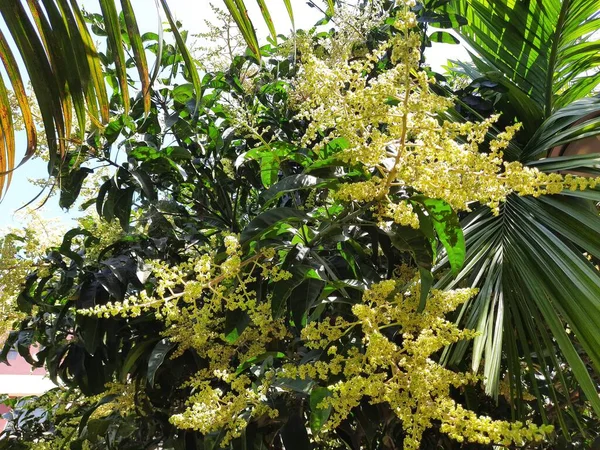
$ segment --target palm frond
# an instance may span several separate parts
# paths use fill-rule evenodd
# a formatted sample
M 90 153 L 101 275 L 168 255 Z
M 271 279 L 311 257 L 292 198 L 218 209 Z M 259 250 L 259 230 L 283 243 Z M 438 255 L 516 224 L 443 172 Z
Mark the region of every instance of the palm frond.
M 473 344 L 461 343 L 446 351 L 443 360 L 452 365 L 470 363 L 474 371 L 483 367 L 488 394 L 498 395 L 500 378 L 507 372 L 513 396 L 522 396 L 522 383 L 525 378 L 538 399 L 543 394 L 555 403 L 567 389 L 564 373 L 567 365 L 596 412 L 600 413 L 597 389 L 576 346 L 581 346 L 591 362 L 591 371 L 600 372 L 600 339 L 596 331 L 600 322 L 600 273 L 585 256 L 597 257 L 600 246 L 600 219 L 593 203 L 600 200 L 600 191 L 589 189 L 584 191 L 565 191 L 560 195 L 537 198 L 510 196 L 497 218 L 486 208 L 478 208 L 463 220 L 467 250 L 466 265 L 456 279 L 446 276 L 439 282 L 438 287 L 450 287 L 462 282 L 480 289 L 479 294 L 459 312 L 456 320 L 481 332 Z M 600 83 L 597 50 L 600 45 L 593 34 L 598 25 L 599 4 L 583 0 L 555 0 L 527 2 L 474 0 L 454 0 L 444 6 L 466 17 L 468 24 L 460 29 L 460 33 L 475 51 L 473 59 L 476 77 L 485 77 L 503 87 L 505 101 L 498 104 L 509 119 L 523 121 L 524 129 L 517 137 L 518 151 L 511 151 L 510 157 L 547 172 L 571 170 L 595 176 L 600 175 L 598 155 L 544 158 L 553 148 L 600 134 L 600 99 L 586 96 Z
M 30 0 L 26 2 L 11 0 L 0 0 L 0 14 L 4 20 L 7 34 L 14 42 L 14 46 L 9 45 L 9 40 L 0 30 L 0 59 L 18 103 L 27 133 L 27 144 L 23 162 L 33 155 L 37 148 L 36 129 L 28 102 L 23 79 L 30 81 L 39 107 L 50 153 L 51 169 L 65 154 L 68 143 L 74 139 L 82 141 L 88 119 L 96 128 L 102 128 L 109 120 L 109 97 L 99 54 L 83 14 L 76 0 Z M 130 110 L 130 80 L 126 71 L 127 60 L 124 53 L 122 34 L 126 35 L 133 51 L 133 61 L 138 71 L 144 108 L 147 113 L 150 109 L 151 85 L 147 62 L 135 16 L 130 0 L 120 0 L 120 11 L 115 0 L 99 0 L 110 49 L 114 57 L 117 80 L 125 114 Z M 11 113 L 7 86 L 2 82 L 0 89 L 0 173 L 2 177 L 0 183 L 0 196 L 10 181 L 10 174 L 15 168 L 16 152 L 14 134 L 15 123 Z M 201 90 L 198 75 L 164 1 L 166 17 L 171 25 L 196 91 Z M 122 29 L 119 14 L 121 10 L 126 26 Z M 20 66 L 15 54 L 20 56 L 24 66 Z M 74 137 L 75 123 L 79 134 Z
M 530 355 L 544 356 L 544 372 L 550 378 L 550 372 L 563 371 L 555 356 L 558 347 L 561 358 L 565 360 L 597 413 L 600 413 L 600 400 L 597 395 L 597 390 L 579 354 L 575 350 L 566 329 L 572 330 L 574 336 L 589 356 L 596 370 L 600 370 L 600 335 L 596 332 L 600 319 L 600 273 L 583 255 L 582 248 L 595 257 L 600 250 L 600 217 L 590 210 L 588 200 L 577 200 L 561 195 L 538 198 L 513 196 L 508 199 L 499 216 L 494 217 L 489 210 L 482 208 L 469 215 L 463 222 L 467 251 L 467 263 L 456 279 L 446 275 L 439 283 L 437 287 L 450 287 L 464 281 L 480 289 L 479 294 L 461 310 L 458 319 L 467 327 L 476 329 L 481 333 L 474 341 L 471 358 L 472 369 L 477 370 L 482 364 L 488 394 L 497 395 L 500 380 L 506 366 L 510 372 L 521 372 L 521 359 L 524 355 L 530 371 L 540 368 L 539 363 L 534 364 Z M 443 355 L 447 364 L 460 365 L 467 357 L 468 343 L 461 343 Z
M 461 28 L 459 32 L 477 53 L 476 65 L 480 71 L 486 74 L 501 75 L 543 110 L 540 119 L 547 117 L 554 111 L 588 95 L 600 82 L 599 58 L 600 39 L 594 34 L 598 28 L 600 17 L 600 8 L 597 3 L 585 0 L 506 1 L 486 0 L 454 0 L 447 7 L 466 18 L 469 24 Z

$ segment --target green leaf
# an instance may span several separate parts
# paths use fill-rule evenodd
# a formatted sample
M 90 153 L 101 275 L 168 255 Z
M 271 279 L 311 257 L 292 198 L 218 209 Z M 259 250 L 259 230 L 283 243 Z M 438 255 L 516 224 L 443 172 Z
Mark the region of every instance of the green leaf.
M 77 60 L 73 47 L 74 43 L 68 32 L 64 17 L 55 3 L 45 0 L 44 4 L 45 12 L 37 3 L 29 2 L 30 8 L 34 7 L 35 13 L 32 9 L 33 16 L 41 36 L 43 36 L 45 46 L 48 52 L 53 69 L 58 77 L 67 81 L 59 84 L 65 98 L 62 101 L 65 108 L 73 107 L 77 117 L 79 129 L 79 138 L 83 140 L 85 136 L 86 122 L 85 94 L 84 90 L 85 82 L 77 70 L 70 70 L 69 64 Z M 67 133 L 71 130 L 70 110 L 63 110 Z
M 331 405 L 324 408 L 319 408 L 318 405 L 326 398 L 332 396 L 332 392 L 328 389 L 320 386 L 316 386 L 311 391 L 309 399 L 310 411 L 311 409 L 309 423 L 313 435 L 317 435 L 328 419 L 331 412 Z
M 309 216 L 303 211 L 294 208 L 282 207 L 280 208 L 276 208 L 266 211 L 255 218 L 243 229 L 240 238 L 240 242 L 243 244 L 247 244 L 250 242 L 255 240 L 281 222 L 288 223 L 309 220 Z
M 521 160 L 535 164 L 540 155 L 546 155 L 549 150 L 568 144 L 579 139 L 598 135 L 600 131 L 600 120 L 597 116 L 600 111 L 600 98 L 593 97 L 579 100 L 555 111 L 541 124 L 523 149 Z M 538 163 L 542 170 L 553 170 L 544 168 L 544 159 Z M 552 164 L 558 161 L 554 158 L 548 158 L 548 164 Z M 584 158 L 591 155 L 578 155 L 578 157 Z M 566 161 L 572 161 L 567 157 L 562 157 Z
M 18 339 L 19 335 L 19 331 L 10 331 L 3 344 L 2 350 L 0 353 L 0 363 L 4 363 L 9 365 L 7 358 L 10 351 L 14 346 Z
M 77 316 L 77 322 L 81 335 L 85 350 L 91 355 L 95 355 L 95 354 L 102 342 L 103 333 L 101 327 L 100 319 L 96 317 Z
M 233 344 L 237 341 L 250 322 L 250 318 L 247 312 L 242 310 L 237 309 L 232 311 L 227 311 L 225 319 L 225 325 L 224 338 L 228 343 Z
M 72 243 L 73 238 L 77 236 L 92 236 L 92 234 L 87 230 L 80 228 L 76 228 L 70 230 L 64 234 L 62 243 L 59 249 L 60 253 L 68 257 L 79 265 L 83 265 L 83 260 L 82 256 L 75 252 L 71 249 Z
M 177 86 L 173 89 L 172 94 L 173 100 L 181 104 L 185 104 L 193 98 L 195 94 L 194 91 L 194 87 L 191 83 L 182 84 Z
M 450 44 L 459 44 L 460 42 L 455 36 L 447 32 L 441 31 L 437 31 L 428 36 L 431 42 Z
M 81 167 L 77 169 L 69 171 L 67 175 L 60 177 L 61 188 L 60 191 L 59 206 L 62 208 L 67 209 L 71 207 L 78 197 L 82 187 L 83 183 L 89 174 L 94 172 L 93 170 L 85 167 Z
M 295 23 L 292 5 L 291 4 L 291 0 L 283 0 L 285 6 L 292 25 L 292 29 L 295 30 Z
M 99 438 L 103 437 L 111 424 L 111 420 L 107 419 L 90 419 L 87 423 L 86 427 L 87 431 L 86 437 L 90 442 L 94 443 L 98 442 Z
M 148 382 L 151 387 L 154 387 L 154 382 L 156 373 L 160 367 L 163 363 L 166 356 L 176 345 L 167 339 L 161 339 L 155 346 L 151 353 L 148 361 L 147 378 Z
M 197 68 L 195 63 L 187 47 L 171 13 L 166 0 L 161 0 L 162 6 L 177 44 L 178 49 L 181 54 L 186 66 L 189 75 L 192 81 L 196 97 L 196 103 L 193 115 L 195 115 L 199 108 L 202 97 L 202 87 Z
M 18 337 L 16 342 L 17 350 L 20 356 L 21 356 L 31 365 L 36 364 L 31 355 L 30 348 L 32 346 L 34 337 L 34 330 L 22 330 L 18 332 Z
M 273 294 L 271 302 L 271 307 L 273 318 L 279 318 L 282 316 L 286 309 L 287 302 L 293 291 L 309 278 L 309 272 L 314 270 L 309 266 L 302 264 L 298 264 L 288 268 L 284 263 L 284 269 L 289 271 L 292 273 L 292 277 L 288 279 L 276 282 L 273 290 Z
M 130 222 L 131 209 L 133 200 L 133 195 L 135 191 L 135 187 L 131 186 L 126 188 L 114 191 L 115 192 L 114 209 L 114 214 L 116 218 L 118 218 L 121 226 L 124 231 L 128 231 Z
M 540 119 L 548 117 L 553 111 L 587 95 L 600 81 L 596 73 L 590 74 L 598 66 L 597 53 L 592 50 L 599 41 L 597 36 L 589 34 L 598 27 L 598 4 L 587 0 L 540 1 L 530 2 L 500 0 L 492 2 L 488 0 L 457 0 L 449 3 L 445 8 L 448 12 L 463 15 L 469 23 L 457 31 L 475 51 L 479 58 L 492 70 L 503 74 L 510 83 L 531 99 L 542 111 Z M 530 133 L 536 132 L 531 128 Z
M 464 264 L 466 251 L 465 246 L 465 241 L 462 229 L 458 217 L 447 202 L 437 199 L 432 199 L 421 196 L 415 196 L 411 199 L 422 204 L 429 214 L 439 239 L 446 251 L 453 273 L 457 275 Z
M 86 102 L 89 110 L 93 112 L 98 111 L 97 115 L 92 113 L 88 116 L 98 126 L 101 122 L 106 124 L 109 120 L 109 103 L 104 76 L 100 59 L 93 39 L 86 25 L 86 23 L 80 8 L 74 0 L 59 0 L 60 8 L 64 15 L 68 24 L 70 36 L 73 43 L 73 48 L 77 56 L 76 61 L 78 65 L 79 74 L 82 79 L 86 93 Z M 87 64 L 83 63 L 85 60 Z
M 1 30 L 0 31 L 0 57 L 6 70 L 13 89 L 13 92 L 18 102 L 27 136 L 27 147 L 23 161 L 24 162 L 34 154 L 37 146 L 37 134 L 32 114 L 27 97 L 27 95 L 18 67 L 16 60 Z M 12 153 L 12 158 L 14 158 L 15 147 L 6 147 L 8 165 L 5 170 L 11 170 L 10 163 Z M 8 115 L 8 110 L 10 107 L 6 95 L 1 101 L 6 102 L 3 106 L 6 112 L 4 114 Z M 8 136 L 10 132 L 4 131 Z M 10 139 L 6 142 L 12 144 Z M 4 81 L 0 82 L 4 87 Z
M 265 3 L 265 0 L 256 0 L 259 7 L 262 15 L 271 35 L 272 40 L 276 45 L 277 41 L 277 34 L 272 20 L 271 15 Z
M 134 58 L 140 79 L 142 88 L 141 92 L 143 100 L 145 114 L 149 114 L 151 105 L 151 97 L 149 72 L 144 49 L 136 18 L 130 0 L 121 0 L 121 4 L 128 35 L 134 55 Z
M 128 376 L 139 360 L 144 354 L 150 346 L 154 345 L 158 340 L 158 338 L 152 338 L 145 340 L 138 343 L 128 352 L 121 368 L 120 375 L 120 381 L 125 382 Z
M 240 156 L 236 162 L 235 166 L 239 167 L 244 161 L 249 159 L 259 161 L 261 172 L 261 180 L 266 189 L 278 181 L 279 170 L 282 162 L 293 155 L 297 154 L 297 147 L 285 142 L 278 141 L 255 148 Z
M 324 281 L 313 278 L 309 278 L 304 280 L 292 290 L 289 297 L 290 307 L 295 326 L 299 329 L 304 327 L 306 325 L 308 312 L 320 295 L 325 285 Z
M 297 392 L 302 394 L 309 395 L 314 387 L 315 383 L 312 379 L 308 378 L 303 379 L 299 378 L 294 379 L 277 377 L 273 380 L 272 385 L 273 387 L 280 388 L 290 391 Z
M 57 160 L 57 156 L 65 153 L 65 122 L 62 110 L 62 97 L 58 86 L 60 81 L 53 73 L 44 48 L 37 30 L 33 26 L 21 2 L 15 2 L 8 0 L 0 0 L 0 11 L 5 21 L 6 26 L 14 40 L 24 63 L 36 96 L 40 110 L 50 152 L 50 165 L 53 166 Z
M 142 191 L 147 198 L 152 201 L 157 200 L 157 194 L 155 188 L 155 186 L 147 172 L 141 169 L 131 171 L 133 177 L 138 183 L 142 189 Z
M 420 279 L 420 299 L 418 307 L 416 312 L 421 312 L 425 309 L 428 296 L 433 283 L 433 275 L 431 271 L 420 267 L 419 269 Z
M 409 252 L 414 260 L 418 267 L 427 270 L 431 270 L 433 263 L 433 252 L 431 244 L 422 231 L 407 227 L 393 226 L 392 230 L 386 233 L 389 237 L 393 246 L 400 250 Z
M 284 353 L 280 352 L 270 351 L 272 352 L 266 352 L 262 354 L 248 359 L 238 366 L 234 375 L 238 375 L 245 371 L 245 370 L 258 363 L 261 363 L 269 358 L 274 359 L 272 358 L 283 359 L 287 357 Z
M 10 181 L 14 165 L 15 149 L 15 145 L 12 112 L 5 83 L 0 75 L 0 199 L 4 191 L 4 184 L 10 185 Z M 7 173 L 8 169 L 8 177 L 3 176 Z
M 281 437 L 286 450 L 312 450 L 314 447 L 310 441 L 304 419 L 301 413 L 301 410 L 292 410 L 289 418 L 282 428 L 281 431 Z
M 260 160 L 260 168 L 261 180 L 265 188 L 269 188 L 273 184 L 277 182 L 279 169 L 280 161 L 276 154 L 270 153 L 265 153 Z
M 125 114 L 129 114 L 130 108 L 130 103 L 128 81 L 126 70 L 126 63 L 123 43 L 122 40 L 120 23 L 117 11 L 116 6 L 113 0 L 99 0 L 100 5 L 108 38 L 108 42 L 114 56 L 114 61 L 116 69 L 116 73 L 120 88 L 120 92 L 122 97 Z
M 261 58 L 260 50 L 254 28 L 243 1 L 237 0 L 223 0 L 230 13 L 237 25 L 248 46 L 259 62 Z
M 301 174 L 297 174 L 286 177 L 272 186 L 261 194 L 266 204 L 278 198 L 282 195 L 286 193 L 304 189 L 308 189 L 317 187 L 321 187 L 328 183 L 327 181 L 311 175 Z

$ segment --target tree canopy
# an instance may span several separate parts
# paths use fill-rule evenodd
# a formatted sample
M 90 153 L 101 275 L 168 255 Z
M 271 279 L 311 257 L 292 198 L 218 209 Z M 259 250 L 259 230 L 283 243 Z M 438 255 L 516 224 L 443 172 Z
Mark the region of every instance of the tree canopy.
M 249 49 L 218 69 L 199 72 L 175 22 L 169 19 L 174 45 L 155 34 L 138 37 L 125 0 L 120 21 L 113 2 L 102 0 L 103 16 L 75 15 L 108 41 L 105 53 L 95 51 L 98 82 L 80 90 L 85 113 L 77 114 L 76 91 L 51 97 L 67 101 L 43 127 L 59 134 L 58 119 L 70 110 L 80 123 L 79 140 L 46 137 L 63 208 L 79 203 L 87 215 L 56 240 L 31 248 L 33 229 L 3 237 L 2 271 L 13 275 L 2 282 L 3 330 L 10 330 L 0 358 L 14 347 L 35 366 L 43 366 L 60 386 L 39 398 L 12 400 L 12 420 L 0 439 L 0 449 L 43 448 L 100 449 L 248 449 L 383 449 L 524 447 L 575 448 L 592 445 L 597 434 L 600 302 L 598 215 L 594 157 L 542 158 L 555 145 L 598 133 L 595 118 L 580 120 L 599 108 L 596 97 L 585 97 L 595 86 L 576 77 L 595 67 L 585 53 L 571 66 L 565 47 L 579 47 L 587 34 L 572 24 L 590 28 L 595 11 L 581 12 L 577 2 L 550 2 L 560 10 L 523 9 L 512 2 L 380 1 L 327 10 L 319 26 L 259 47 L 245 21 L 240 1 L 227 4 Z M 429 42 L 453 42 L 453 35 L 429 27 L 457 28 L 475 49 L 474 65 L 452 64 L 447 78 L 432 72 L 422 60 Z M 514 32 L 524 48 L 550 19 L 557 21 L 550 52 L 523 61 L 530 51 L 512 49 L 510 21 L 483 25 L 502 3 L 504 16 L 529 13 L 533 20 L 527 39 Z M 151 79 L 142 66 L 140 95 L 131 96 L 125 70 L 139 65 L 144 50 L 158 55 L 158 67 Z M 77 5 L 48 2 L 38 24 L 78 24 L 81 36 L 88 27 L 64 19 Z M 0 2 L 0 9 L 13 35 L 26 21 L 22 4 L 10 10 Z M 549 84 L 566 75 L 571 82 L 550 93 L 536 81 L 522 81 L 540 68 Z M 108 114 L 90 119 L 89 98 Z M 35 62 L 43 57 L 17 43 L 20 52 Z M 504 26 L 502 38 L 486 39 Z M 64 75 L 84 80 L 80 70 Z M 118 56 L 127 47 L 135 58 Z M 112 89 L 100 100 L 105 83 Z

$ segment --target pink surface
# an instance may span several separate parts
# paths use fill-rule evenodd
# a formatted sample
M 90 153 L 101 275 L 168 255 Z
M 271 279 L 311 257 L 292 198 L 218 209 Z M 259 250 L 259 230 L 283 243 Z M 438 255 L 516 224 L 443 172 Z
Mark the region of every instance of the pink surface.
M 47 372 L 42 368 L 39 368 L 32 371 L 32 368 L 30 364 L 16 352 L 11 352 L 8 356 L 8 363 L 11 365 L 9 366 L 0 362 L 0 375 L 43 375 Z M 35 358 L 36 351 L 32 349 L 32 354 Z
M 31 365 L 15 351 L 11 351 L 8 356 L 8 362 L 10 366 L 0 362 L 0 375 L 21 375 L 25 377 L 32 375 L 43 375 L 47 372 L 43 368 L 39 368 L 32 371 Z M 7 421 L 1 418 L 2 415 L 10 410 L 6 405 L 0 403 L 0 431 L 4 430 Z M 31 352 L 35 359 L 36 350 L 32 349 Z
M 4 430 L 4 429 L 6 425 L 7 421 L 1 418 L 1 415 L 11 410 L 4 404 L 0 404 L 0 431 Z

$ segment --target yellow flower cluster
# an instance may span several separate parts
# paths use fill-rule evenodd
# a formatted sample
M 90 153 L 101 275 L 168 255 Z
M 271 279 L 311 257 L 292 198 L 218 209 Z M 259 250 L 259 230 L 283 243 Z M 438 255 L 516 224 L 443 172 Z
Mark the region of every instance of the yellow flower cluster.
M 85 248 L 84 260 L 88 263 L 95 263 L 101 251 L 124 236 L 125 234 L 119 223 L 116 219 L 110 222 L 103 220 L 94 212 L 83 217 L 77 219 L 79 226 L 88 231 L 94 236 L 95 240 L 88 242 Z
M 209 366 L 199 371 L 188 384 L 194 388 L 194 394 L 188 399 L 188 406 L 182 413 L 174 415 L 170 420 L 177 426 L 207 433 L 225 429 L 226 435 L 223 445 L 240 434 L 250 417 L 258 417 L 264 414 L 274 416 L 278 412 L 268 407 L 265 402 L 269 382 L 266 377 L 261 385 L 252 384 L 248 378 L 236 372 L 234 361 L 247 361 L 266 353 L 268 344 L 286 338 L 287 330 L 282 320 L 274 320 L 271 313 L 271 298 L 259 303 L 255 291 L 249 287 L 260 276 L 273 282 L 289 278 L 291 274 L 274 265 L 276 257 L 275 250 L 271 248 L 264 249 L 243 261 L 238 236 L 227 234 L 220 237 L 224 253 L 217 253 L 218 241 L 203 248 L 203 254 L 190 257 L 188 261 L 174 266 L 158 261 L 146 262 L 155 280 L 156 286 L 152 295 L 143 292 L 122 302 L 110 303 L 79 312 L 85 315 L 135 317 L 145 311 L 154 312 L 155 316 L 166 324 L 164 336 L 177 345 L 173 358 L 192 348 Z M 248 315 L 249 323 L 244 329 L 230 331 L 225 329 L 225 318 L 228 311 L 239 311 Z M 213 384 L 217 378 L 220 382 L 218 387 Z
M 221 430 L 224 435 L 223 445 L 240 436 L 251 418 L 276 418 L 279 412 L 271 407 L 268 400 L 273 393 L 289 389 L 275 382 L 279 380 L 309 379 L 327 385 L 331 395 L 323 399 L 318 407 L 331 408 L 331 414 L 316 439 L 328 440 L 328 432 L 336 428 L 363 399 L 388 404 L 402 422 L 406 435 L 403 447 L 408 450 L 418 449 L 423 433 L 435 423 L 441 423 L 441 431 L 455 439 L 476 443 L 516 444 L 543 439 L 552 428 L 494 420 L 479 416 L 456 403 L 450 395 L 450 390 L 478 381 L 477 375 L 453 372 L 436 363 L 431 356 L 447 345 L 476 336 L 473 330 L 461 330 L 443 317 L 476 294 L 476 289 L 432 290 L 424 312 L 417 313 L 420 297 L 420 281 L 414 270 L 404 267 L 398 269 L 399 277 L 372 285 L 352 308 L 353 319 L 340 317 L 310 322 L 300 332 L 306 348 L 325 350 L 320 360 L 300 364 L 291 356 L 269 350 L 292 340 L 284 322 L 271 316 L 271 297 L 259 302 L 256 293 L 250 286 L 260 276 L 276 281 L 290 277 L 289 273 L 276 268 L 276 252 L 272 249 L 265 249 L 244 260 L 237 236 L 227 234 L 203 249 L 204 253 L 172 267 L 160 262 L 150 262 L 156 287 L 152 295 L 144 293 L 123 303 L 96 307 L 85 314 L 136 316 L 142 310 L 151 311 L 167 325 L 163 336 L 177 344 L 173 358 L 191 348 L 207 364 L 182 386 L 193 390 L 184 408 L 169 419 L 175 426 L 207 434 Z M 227 311 L 237 311 L 248 316 L 248 325 L 232 330 L 225 329 Z M 263 365 L 261 377 L 247 374 L 245 368 L 271 357 L 271 364 Z M 116 404 L 103 407 L 96 414 L 108 414 L 115 408 L 127 412 L 127 395 Z M 130 392 L 126 383 L 111 385 L 111 391 Z M 350 339 L 353 345 L 344 345 Z
M 38 276 L 43 278 L 51 275 L 49 269 L 49 265 L 44 260 L 47 249 L 60 243 L 63 230 L 57 221 L 42 218 L 38 212 L 29 210 L 24 212 L 25 225 L 19 230 L 12 228 L 1 230 L 0 241 L 0 339 L 4 337 L 13 327 L 17 321 L 23 319 L 26 315 L 20 312 L 17 303 L 17 299 L 22 289 L 28 274 L 37 270 Z
M 90 416 L 90 419 L 94 419 L 103 418 L 115 412 L 125 418 L 130 412 L 134 411 L 136 403 L 136 395 L 134 383 L 127 383 L 111 382 L 106 385 L 106 391 L 98 395 L 86 398 L 86 402 L 92 405 L 98 402 L 104 397 L 113 396 L 112 400 L 108 402 L 100 404 L 93 412 Z M 140 401 L 139 397 L 143 393 L 137 392 L 138 400 Z
M 176 426 L 183 429 L 190 428 L 205 434 L 221 429 L 226 429 L 222 444 L 223 447 L 232 440 L 240 436 L 245 427 L 250 416 L 259 417 L 265 414 L 272 418 L 278 417 L 278 411 L 269 407 L 266 403 L 266 394 L 269 384 L 263 383 L 257 387 L 253 387 L 250 379 L 243 375 L 234 378 L 232 373 L 221 371 L 215 371 L 214 375 L 229 383 L 231 388 L 226 394 L 222 389 L 213 387 L 209 380 L 198 381 L 193 384 L 195 392 L 189 399 L 190 406 L 186 411 L 171 418 L 171 422 Z M 248 413 L 246 418 L 244 413 Z
M 364 293 L 362 302 L 351 308 L 357 321 L 351 323 L 339 318 L 334 322 L 311 322 L 301 333 L 308 347 L 326 349 L 330 359 L 299 365 L 291 363 L 285 364 L 279 376 L 302 379 L 309 377 L 329 384 L 330 395 L 321 402 L 320 408 L 331 407 L 332 412 L 323 429 L 325 433 L 336 428 L 364 398 L 369 398 L 372 404 L 387 403 L 402 422 L 407 435 L 403 446 L 407 450 L 419 448 L 423 432 L 437 422 L 441 423 L 441 431 L 456 440 L 483 444 L 522 445 L 526 442 L 542 440 L 553 428 L 515 422 L 497 421 L 485 416 L 479 416 L 456 403 L 450 396 L 450 390 L 478 380 L 476 375 L 453 372 L 434 362 L 430 356 L 445 346 L 460 340 L 473 338 L 476 333 L 470 330 L 460 330 L 452 323 L 444 319 L 444 315 L 476 294 L 475 289 L 459 289 L 452 291 L 433 290 L 423 313 L 417 313 L 420 295 L 420 284 L 417 277 L 411 281 L 389 280 L 376 284 Z M 362 349 L 354 345 L 342 355 L 335 344 L 355 326 L 361 326 Z M 386 334 L 386 329 L 393 327 L 398 331 Z
M 431 198 L 443 199 L 456 210 L 469 210 L 469 205 L 476 202 L 488 205 L 497 214 L 500 205 L 510 193 L 525 195 L 555 194 L 564 189 L 583 189 L 597 185 L 595 180 L 571 175 L 545 174 L 516 162 L 503 163 L 503 152 L 518 129 L 518 125 L 509 127 L 489 143 L 489 150 L 483 151 L 480 147 L 498 116 L 477 123 L 465 122 L 457 123 L 442 119 L 453 99 L 441 97 L 430 90 L 429 85 L 432 81 L 420 66 L 421 34 L 412 29 L 417 25 L 414 13 L 408 7 L 397 16 L 395 27 L 403 33 L 362 58 L 326 58 L 313 52 L 309 43 L 300 43 L 302 62 L 300 74 L 293 94 L 300 117 L 310 122 L 301 144 L 310 145 L 317 152 L 334 138 L 343 138 L 350 144 L 336 156 L 346 164 L 363 166 L 367 172 L 377 171 L 380 177 L 340 186 L 337 193 L 338 200 L 364 202 L 379 201 L 385 218 L 404 224 L 416 225 L 415 219 L 406 214 L 406 208 L 390 205 L 389 193 L 394 186 L 408 186 Z M 393 67 L 373 77 L 364 76 L 373 72 L 377 64 L 390 50 Z

